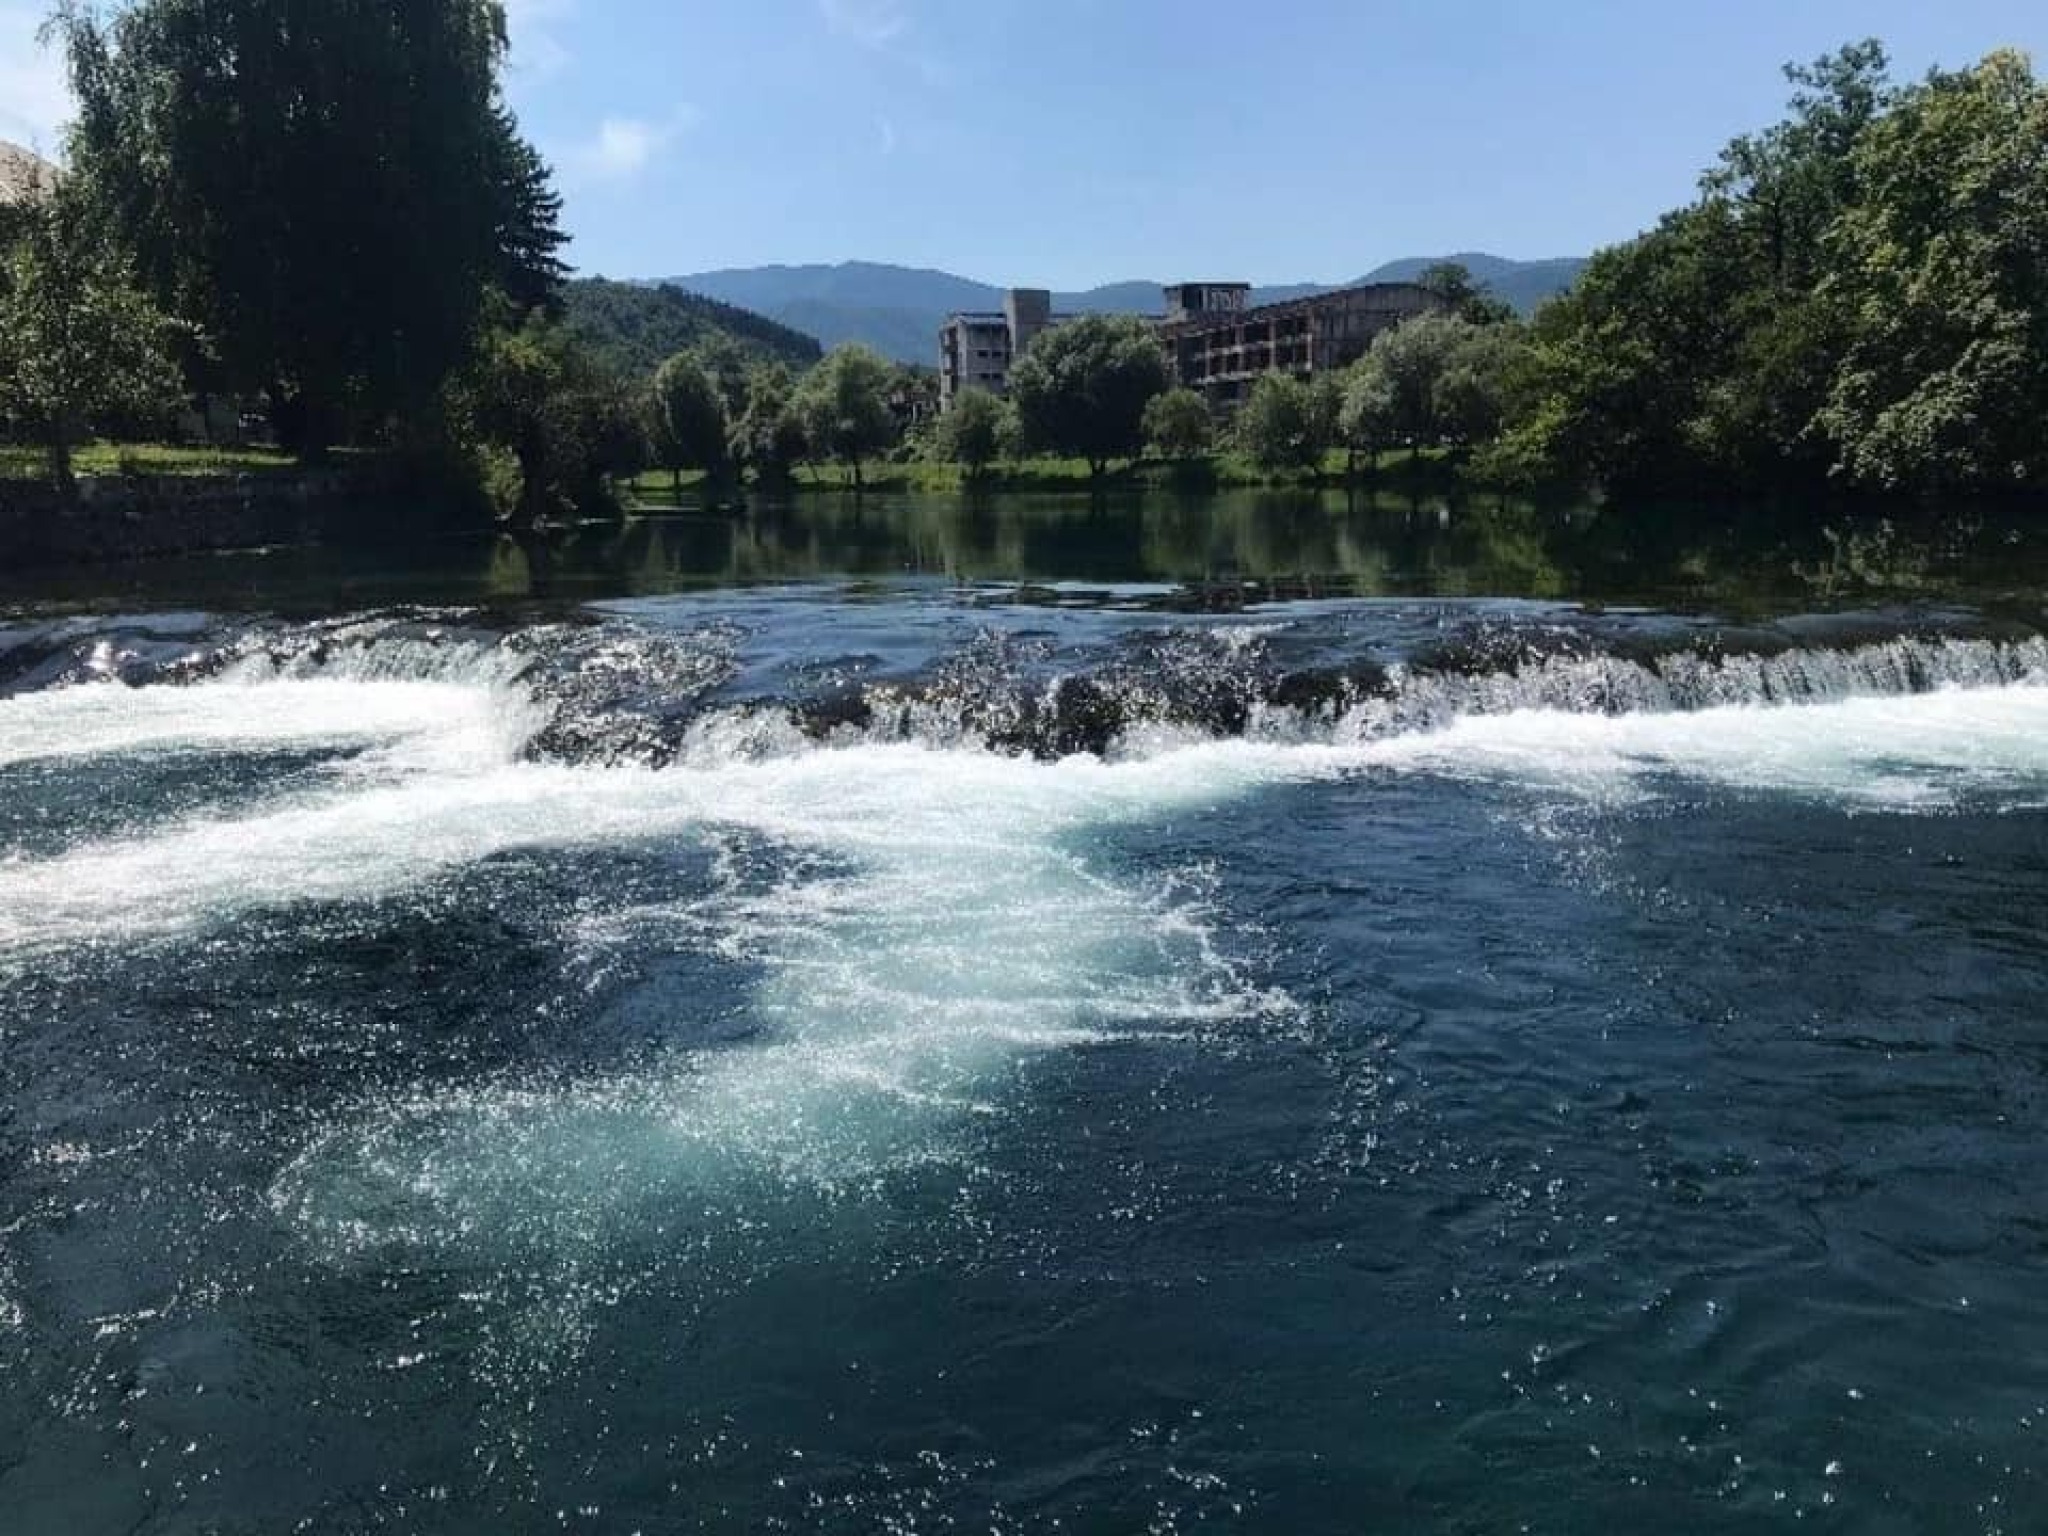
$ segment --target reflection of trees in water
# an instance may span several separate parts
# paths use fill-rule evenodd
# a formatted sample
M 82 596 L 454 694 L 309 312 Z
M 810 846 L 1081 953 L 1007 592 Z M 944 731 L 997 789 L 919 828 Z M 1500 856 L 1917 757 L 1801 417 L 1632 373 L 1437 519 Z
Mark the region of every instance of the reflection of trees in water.
M 1709 602 L 1732 609 L 1796 606 L 1862 592 L 1915 592 L 2012 578 L 2015 562 L 2042 569 L 2038 537 L 2019 552 L 1971 519 L 1944 518 L 1924 532 L 1876 523 L 1831 532 L 1814 521 L 1693 505 L 1557 509 L 1489 495 L 1475 502 L 1415 491 L 1167 490 L 1106 495 L 982 492 L 946 495 L 756 497 L 743 513 L 662 517 L 488 545 L 473 577 L 487 599 L 578 597 L 601 591 L 658 592 L 703 584 L 911 574 L 961 581 L 1153 581 L 1234 590 L 1246 582 L 1291 596 L 1443 595 Z

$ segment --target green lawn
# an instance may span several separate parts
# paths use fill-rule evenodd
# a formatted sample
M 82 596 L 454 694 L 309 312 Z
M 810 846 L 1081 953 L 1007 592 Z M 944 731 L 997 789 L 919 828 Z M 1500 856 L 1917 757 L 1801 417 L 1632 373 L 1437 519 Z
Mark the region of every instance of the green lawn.
M 1243 454 L 1227 452 L 1183 468 L 1156 461 L 1112 463 L 1106 482 L 1123 487 L 1169 484 L 1182 477 L 1199 485 L 1223 488 L 1262 488 L 1312 484 L 1314 478 L 1302 472 L 1264 470 Z M 1024 460 L 1000 462 L 990 467 L 978 483 L 984 489 L 1006 491 L 1087 491 L 1092 481 L 1085 459 L 1036 457 Z M 864 488 L 873 493 L 954 493 L 970 484 L 960 466 L 952 463 L 879 461 L 862 465 Z M 1404 482 L 1411 476 L 1440 477 L 1449 471 L 1444 449 L 1425 449 L 1413 464 L 1407 451 L 1382 455 L 1375 478 L 1383 482 Z M 651 510 L 674 505 L 674 483 L 668 470 L 648 471 L 624 484 L 628 508 Z M 795 490 L 851 491 L 854 482 L 850 467 L 834 463 L 798 467 L 793 482 Z M 1349 469 L 1347 455 L 1335 450 L 1325 458 L 1324 484 L 1342 485 Z M 702 471 L 686 471 L 680 479 L 684 494 L 697 495 L 705 489 Z M 1361 458 L 1360 474 L 1369 472 Z
M 79 446 L 74 452 L 74 471 L 78 476 L 159 475 L 223 475 L 294 468 L 296 462 L 290 454 L 271 448 L 190 447 L 152 444 L 124 444 L 101 441 Z M 0 479 L 40 479 L 48 472 L 46 454 L 39 448 L 10 444 L 0 445 Z

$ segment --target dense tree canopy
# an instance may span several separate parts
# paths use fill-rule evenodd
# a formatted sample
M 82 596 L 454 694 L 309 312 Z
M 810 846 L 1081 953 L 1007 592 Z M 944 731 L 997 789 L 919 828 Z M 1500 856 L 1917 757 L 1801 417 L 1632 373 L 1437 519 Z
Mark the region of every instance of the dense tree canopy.
M 695 355 L 682 352 L 664 362 L 654 375 L 649 391 L 649 440 L 655 464 L 670 471 L 680 489 L 680 473 L 687 468 L 716 473 L 726 464 L 728 449 L 728 425 L 726 408 L 716 382 Z
M 811 451 L 840 460 L 851 468 L 856 489 L 863 484 L 863 464 L 895 442 L 897 428 L 887 400 L 895 375 L 892 364 L 871 349 L 856 343 L 835 348 L 804 378 L 797 391 L 795 406 Z
M 177 398 L 179 381 L 170 348 L 173 326 L 136 286 L 124 255 L 74 187 L 64 187 L 21 209 L 8 244 L 0 253 L 0 424 L 47 449 L 52 480 L 68 490 L 72 482 L 70 450 L 94 419 L 112 411 L 140 418 L 166 414 Z
M 979 389 L 963 390 L 939 421 L 938 445 L 946 458 L 962 466 L 971 477 L 981 473 L 998 458 L 1003 448 L 1004 406 L 994 395 Z
M 1324 420 L 1311 385 L 1284 374 L 1271 372 L 1256 381 L 1236 423 L 1240 445 L 1263 469 L 1318 469 L 1329 445 L 1332 423 Z
M 80 113 L 71 143 L 72 169 L 99 198 L 134 251 L 142 282 L 163 308 L 197 325 L 211 338 L 222 385 L 270 395 L 281 429 L 315 451 L 352 421 L 360 432 L 427 413 L 444 379 L 468 356 L 488 287 L 527 307 L 546 298 L 559 274 L 557 211 L 544 167 L 523 143 L 496 90 L 506 31 L 497 0 L 325 0 L 315 7 L 264 0 L 138 0 L 103 23 L 81 3 L 61 12 Z
M 1027 438 L 1033 445 L 1086 459 L 1096 477 L 1103 474 L 1112 458 L 1134 458 L 1143 450 L 1145 407 L 1168 387 L 1166 359 L 1151 325 L 1137 317 L 1090 315 L 1041 333 L 1011 369 L 1010 388 Z
M 742 377 L 757 362 L 778 361 L 797 371 L 810 367 L 823 355 L 817 340 L 756 314 L 669 285 L 647 285 L 592 278 L 572 280 L 561 290 L 565 321 L 572 334 L 597 353 L 604 364 L 624 376 L 645 380 L 669 356 L 725 338 L 739 357 Z
M 1805 490 L 1829 485 L 1914 493 L 2048 488 L 2048 95 L 2019 54 L 1997 52 L 1973 68 L 1894 87 L 1880 46 L 1864 42 L 1788 74 L 1796 89 L 1786 121 L 1731 143 L 1693 201 L 1636 241 L 1599 253 L 1572 292 L 1539 313 L 1524 374 L 1506 404 L 1515 458 L 1557 472 L 1623 486 L 1681 482 Z
M 1209 406 L 1199 393 L 1181 386 L 1156 396 L 1147 403 L 1143 419 L 1145 441 L 1152 451 L 1167 459 L 1185 462 L 1207 455 L 1211 450 L 1214 438 L 1214 422 Z
M 796 401 L 796 386 L 790 370 L 778 361 L 759 364 L 748 374 L 744 410 L 730 428 L 729 446 L 732 459 L 739 467 L 752 470 L 757 478 L 773 481 L 785 480 L 808 450 L 804 426 Z

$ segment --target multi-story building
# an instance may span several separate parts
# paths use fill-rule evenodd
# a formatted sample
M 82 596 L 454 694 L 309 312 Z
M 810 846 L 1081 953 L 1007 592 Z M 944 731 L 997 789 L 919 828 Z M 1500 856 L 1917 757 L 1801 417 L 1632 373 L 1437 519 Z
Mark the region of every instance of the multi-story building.
M 1174 382 L 1202 393 L 1212 406 L 1227 409 L 1242 401 L 1259 375 L 1277 371 L 1305 379 L 1343 369 L 1363 355 L 1375 337 L 1410 318 L 1442 308 L 1443 300 L 1431 290 L 1407 283 L 1367 284 L 1272 304 L 1250 305 L 1251 285 L 1233 282 L 1183 282 L 1165 288 L 1165 314 L 1154 319 Z M 1009 290 L 1002 311 L 959 313 L 948 318 L 940 332 L 940 410 L 946 410 L 962 390 L 974 388 L 1005 395 L 1011 367 L 1035 336 L 1070 317 L 1052 314 L 1049 293 L 1043 290 Z
M 961 391 L 980 388 L 998 396 L 1007 393 L 1009 369 L 1037 335 L 1066 317 L 1053 315 L 1049 290 L 1013 289 L 1006 293 L 1002 311 L 957 313 L 949 317 L 940 330 L 940 410 L 948 409 Z
M 1250 306 L 1248 285 L 1240 283 L 1185 283 L 1166 288 L 1167 311 L 1159 330 L 1175 382 L 1202 393 L 1213 405 L 1227 407 L 1242 401 L 1259 375 L 1277 371 L 1304 378 L 1343 369 L 1363 355 L 1375 337 L 1406 320 L 1443 307 L 1443 300 L 1428 288 L 1402 283 L 1370 284 L 1272 304 Z

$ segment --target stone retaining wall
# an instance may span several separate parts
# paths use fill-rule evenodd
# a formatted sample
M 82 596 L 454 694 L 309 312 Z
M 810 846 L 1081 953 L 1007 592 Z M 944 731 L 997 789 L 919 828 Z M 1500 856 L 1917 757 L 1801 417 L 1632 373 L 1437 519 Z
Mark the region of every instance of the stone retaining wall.
M 355 467 L 339 470 L 264 473 L 227 476 L 111 476 L 80 479 L 78 501 L 69 504 L 47 484 L 0 480 L 0 563 L 13 567 L 103 562 L 183 552 L 225 550 L 315 541 L 345 516 L 355 523 L 369 520 L 374 507 L 390 505 L 394 490 L 389 473 Z

